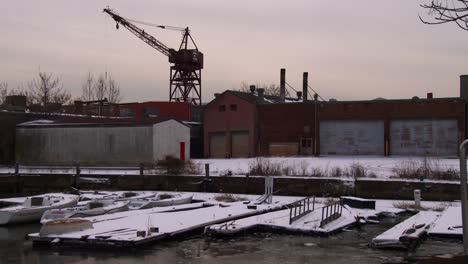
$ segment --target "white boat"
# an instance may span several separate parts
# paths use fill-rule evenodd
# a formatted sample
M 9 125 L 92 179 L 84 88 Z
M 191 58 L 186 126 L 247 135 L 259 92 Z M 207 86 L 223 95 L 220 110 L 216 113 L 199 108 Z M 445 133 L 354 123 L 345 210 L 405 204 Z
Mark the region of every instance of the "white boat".
M 150 198 L 138 199 L 131 200 L 129 206 L 129 210 L 134 210 L 147 209 L 155 207 L 160 207 L 178 205 L 191 203 L 193 195 L 189 194 L 171 194 L 161 193 L 163 194 L 158 194 L 154 197 Z
M 118 191 L 114 192 L 102 191 L 80 191 L 80 198 L 82 201 L 97 200 L 109 199 L 117 201 L 122 201 L 138 199 L 154 197 L 155 193 L 154 192 L 140 191 Z
M 102 200 L 93 200 L 95 201 L 84 202 L 84 204 L 73 207 L 60 209 L 47 210 L 42 216 L 40 222 L 43 224 L 52 220 L 71 218 L 88 217 L 125 211 L 129 210 L 128 205 L 130 201 Z
M 79 198 L 79 196 L 75 195 L 54 193 L 52 194 L 47 194 L 29 197 L 24 200 L 22 204 L 15 205 L 2 208 L 0 208 L 0 225 L 12 224 L 28 222 L 32 222 L 39 221 L 45 211 L 52 209 L 64 208 L 69 207 L 76 206 Z

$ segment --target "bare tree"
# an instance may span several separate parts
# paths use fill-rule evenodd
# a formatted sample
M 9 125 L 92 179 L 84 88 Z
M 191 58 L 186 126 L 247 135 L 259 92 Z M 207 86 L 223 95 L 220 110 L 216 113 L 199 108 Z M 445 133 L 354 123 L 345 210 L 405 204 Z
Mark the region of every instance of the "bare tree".
M 106 98 L 108 91 L 108 85 L 106 81 L 106 78 L 101 74 L 95 82 L 94 85 L 94 95 L 97 101 L 98 100 L 103 100 Z
M 427 12 L 432 18 L 429 20 L 423 19 L 420 15 L 419 18 L 423 23 L 432 25 L 436 24 L 455 23 L 461 28 L 468 31 L 468 0 L 434 0 L 429 4 L 422 4 L 421 7 L 429 11 Z
M 95 96 L 94 95 L 94 77 L 92 73 L 90 72 L 88 72 L 82 86 L 82 94 L 80 99 L 84 101 L 90 101 L 94 100 Z
M 8 83 L 6 82 L 0 82 L 0 105 L 4 103 L 8 94 Z
M 112 77 L 113 76 L 109 76 L 108 81 L 107 98 L 109 103 L 119 103 L 121 100 L 120 87 Z
M 254 85 L 257 87 L 255 88 L 264 88 L 265 90 L 265 94 L 268 95 L 275 96 L 279 96 L 280 94 L 280 89 L 279 85 L 273 83 L 269 84 L 263 83 L 258 83 Z M 246 92 L 250 92 L 250 85 L 246 85 L 248 84 L 245 82 L 241 82 L 240 88 L 239 91 Z M 285 92 L 286 94 L 286 96 L 291 96 L 287 88 Z
M 56 103 L 65 104 L 69 102 L 71 98 L 71 94 L 64 89 L 60 78 L 54 77 L 51 73 L 39 72 L 38 78 L 34 79 L 28 84 L 30 95 L 32 102 L 45 106 L 50 103 Z

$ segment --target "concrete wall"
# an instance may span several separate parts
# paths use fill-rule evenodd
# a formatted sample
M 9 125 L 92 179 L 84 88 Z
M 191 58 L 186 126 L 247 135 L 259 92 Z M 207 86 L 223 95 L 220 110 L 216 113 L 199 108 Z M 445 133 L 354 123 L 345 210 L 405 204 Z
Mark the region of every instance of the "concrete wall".
M 109 127 L 105 126 L 97 127 L 65 127 L 31 127 L 17 128 L 16 133 L 16 159 L 20 164 L 29 165 L 50 165 L 67 166 L 77 162 L 84 166 L 136 166 L 141 162 L 153 162 L 153 132 L 151 126 L 122 127 Z
M 153 160 L 158 160 L 162 159 L 167 155 L 171 155 L 179 159 L 180 153 L 180 142 L 185 142 L 185 160 L 190 159 L 190 128 L 174 120 L 170 120 L 153 125 Z

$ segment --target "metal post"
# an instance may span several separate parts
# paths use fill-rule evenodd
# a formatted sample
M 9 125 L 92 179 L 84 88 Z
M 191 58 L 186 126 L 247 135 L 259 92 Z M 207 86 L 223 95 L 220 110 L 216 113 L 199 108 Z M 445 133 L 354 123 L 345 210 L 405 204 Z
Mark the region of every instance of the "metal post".
M 141 163 L 139 165 L 139 170 L 140 176 L 142 176 L 143 178 L 144 174 L 144 165 L 145 164 Z
M 461 191 L 462 217 L 463 237 L 464 251 L 465 255 L 468 255 L 468 204 L 467 181 L 467 171 L 466 152 L 465 147 L 468 143 L 468 140 L 465 140 L 460 146 L 459 150 L 460 164 L 460 177 Z
M 19 167 L 19 163 L 16 162 L 15 164 L 14 171 L 16 182 L 16 192 L 19 193 L 20 191 L 20 180 Z
M 76 171 L 74 183 L 74 187 L 78 189 L 79 189 L 79 185 L 80 171 L 80 167 L 79 163 L 76 163 L 75 166 Z
M 205 177 L 208 177 L 206 178 L 210 177 L 209 166 L 209 165 L 207 162 L 205 165 Z

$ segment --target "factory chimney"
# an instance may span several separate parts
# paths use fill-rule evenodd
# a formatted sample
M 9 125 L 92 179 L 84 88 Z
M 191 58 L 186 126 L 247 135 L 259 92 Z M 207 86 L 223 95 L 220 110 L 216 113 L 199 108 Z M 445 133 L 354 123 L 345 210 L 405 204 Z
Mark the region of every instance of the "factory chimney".
M 256 89 L 256 86 L 254 85 L 250 85 L 249 87 L 251 95 L 252 93 L 253 95 Z
M 285 74 L 286 70 L 283 68 L 282 67 L 280 74 L 280 102 L 285 102 Z
M 468 102 L 468 75 L 461 75 L 460 78 L 460 98 L 461 98 Z
M 303 98 L 303 102 L 306 102 L 308 99 L 308 72 L 304 72 L 303 75 L 303 89 L 302 94 Z
M 264 93 L 265 89 L 263 88 L 257 88 L 256 91 L 257 89 L 258 96 L 260 99 L 261 100 L 265 99 L 264 98 Z

